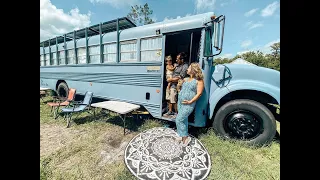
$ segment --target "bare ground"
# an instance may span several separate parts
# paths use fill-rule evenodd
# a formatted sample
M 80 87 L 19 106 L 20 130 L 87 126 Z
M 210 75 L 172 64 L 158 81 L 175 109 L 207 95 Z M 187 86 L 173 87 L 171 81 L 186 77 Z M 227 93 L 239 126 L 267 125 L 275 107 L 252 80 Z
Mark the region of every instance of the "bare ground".
M 77 146 L 82 145 L 86 146 L 86 144 L 83 144 L 85 139 L 89 141 L 85 143 L 90 143 L 90 140 L 97 141 L 100 146 L 92 147 L 88 144 L 87 149 L 92 149 L 89 151 L 99 153 L 99 162 L 96 164 L 99 166 L 103 166 L 118 161 L 122 161 L 124 154 L 124 150 L 126 146 L 130 140 L 136 133 L 132 132 L 124 137 L 119 131 L 122 127 L 98 129 L 90 129 L 82 127 L 78 128 L 65 128 L 65 126 L 57 124 L 40 124 L 40 157 L 46 157 L 56 153 L 61 150 L 70 149 Z M 78 161 L 76 158 L 71 161 Z M 61 162 L 61 166 L 63 164 L 67 162 Z

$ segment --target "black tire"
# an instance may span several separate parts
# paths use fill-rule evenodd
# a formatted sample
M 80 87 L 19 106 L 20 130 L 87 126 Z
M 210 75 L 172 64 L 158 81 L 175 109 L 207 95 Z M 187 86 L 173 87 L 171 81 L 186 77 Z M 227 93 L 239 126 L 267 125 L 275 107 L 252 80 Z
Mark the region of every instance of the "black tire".
M 62 82 L 58 85 L 57 90 L 58 97 L 65 98 L 69 97 L 68 96 L 69 89 L 66 83 L 64 82 Z
M 276 123 L 275 118 L 271 111 L 267 107 L 260 103 L 252 100 L 242 99 L 237 100 L 233 100 L 228 102 L 221 107 L 216 114 L 212 125 L 217 135 L 222 137 L 226 139 L 235 139 L 240 140 L 250 145 L 262 145 L 270 143 L 274 137 L 276 133 Z

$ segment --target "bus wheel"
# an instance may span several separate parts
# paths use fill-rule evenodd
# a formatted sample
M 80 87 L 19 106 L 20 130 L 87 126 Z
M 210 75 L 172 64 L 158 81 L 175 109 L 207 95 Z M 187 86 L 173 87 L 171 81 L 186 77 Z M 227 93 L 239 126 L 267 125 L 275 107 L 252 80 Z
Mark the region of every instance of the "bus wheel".
M 276 133 L 276 122 L 274 117 L 271 111 L 261 103 L 252 100 L 242 99 L 237 100 L 233 100 L 228 102 L 221 107 L 216 114 L 212 125 L 217 135 L 222 137 L 226 139 L 235 139 L 240 140 L 250 145 L 260 145 L 267 144 L 272 141 Z
M 69 90 L 69 89 L 66 83 L 65 82 L 61 82 L 58 86 L 57 89 L 58 97 L 65 98 L 67 98 Z

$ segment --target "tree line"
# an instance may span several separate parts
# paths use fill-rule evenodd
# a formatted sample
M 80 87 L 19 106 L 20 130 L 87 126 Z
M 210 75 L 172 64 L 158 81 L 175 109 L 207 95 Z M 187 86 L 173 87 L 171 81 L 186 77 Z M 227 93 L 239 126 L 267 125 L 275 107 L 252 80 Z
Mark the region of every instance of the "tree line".
M 271 52 L 269 53 L 264 53 L 258 50 L 259 51 L 252 51 L 244 53 L 239 55 L 239 54 L 232 58 L 217 58 L 214 60 L 214 64 L 220 64 L 229 63 L 239 58 L 241 58 L 245 60 L 258 66 L 264 67 L 277 70 L 280 71 L 280 42 L 276 42 L 278 43 L 275 43 L 270 46 L 271 50 Z

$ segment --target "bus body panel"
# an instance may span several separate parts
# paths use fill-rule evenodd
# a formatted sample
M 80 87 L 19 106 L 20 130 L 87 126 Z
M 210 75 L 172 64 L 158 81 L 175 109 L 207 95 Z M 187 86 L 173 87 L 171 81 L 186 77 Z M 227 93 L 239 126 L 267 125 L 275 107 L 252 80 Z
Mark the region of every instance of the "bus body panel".
M 58 80 L 62 80 L 66 82 L 69 87 L 73 87 L 77 89 L 77 93 L 82 94 L 86 91 L 94 91 L 94 96 L 109 99 L 130 102 L 144 106 L 150 113 L 154 117 L 161 118 L 163 89 L 164 65 L 163 61 L 165 53 L 165 34 L 188 30 L 203 28 L 205 22 L 209 21 L 211 16 L 215 14 L 212 12 L 203 14 L 177 19 L 121 30 L 119 38 L 120 43 L 127 41 L 135 40 L 137 44 L 137 62 L 109 62 L 94 64 L 86 64 L 50 65 L 46 60 L 46 66 L 40 66 L 40 85 L 45 88 L 46 85 L 52 89 L 56 90 Z M 146 38 L 154 38 L 156 37 L 162 38 L 161 62 L 155 61 L 145 62 L 141 62 L 140 51 L 140 41 Z M 197 105 L 195 117 L 195 125 L 198 126 L 205 124 L 206 119 L 203 114 L 203 110 L 207 110 L 209 86 L 210 80 L 206 83 L 206 89 Z M 112 32 L 103 35 L 102 40 L 103 44 L 115 43 L 117 39 L 116 32 Z M 88 46 L 100 45 L 99 39 L 99 35 L 88 38 Z M 74 41 L 67 41 L 65 49 L 70 51 L 74 50 Z M 84 47 L 86 42 L 83 38 L 77 41 L 77 48 Z M 204 68 L 205 77 L 211 75 L 206 75 L 209 71 L 210 67 L 207 62 Z M 58 45 L 58 51 L 64 51 L 64 42 Z M 150 93 L 150 99 L 146 100 L 146 93 Z M 40 46 L 40 55 L 43 55 L 43 48 Z M 56 49 L 56 45 L 51 45 L 50 49 Z M 202 59 L 203 50 L 201 48 L 200 59 Z M 45 47 L 45 53 L 48 52 L 49 47 Z M 203 48 L 203 36 L 200 42 Z M 156 30 L 160 30 L 160 34 L 156 34 Z M 204 61 L 199 61 L 201 66 Z M 201 33 L 204 34 L 204 29 Z
M 74 65 L 69 65 L 57 67 L 53 67 L 42 69 L 40 77 L 42 84 L 47 84 L 52 89 L 56 89 L 57 81 L 60 80 L 64 80 L 69 87 L 73 87 L 77 89 L 77 93 L 83 94 L 87 91 L 91 91 L 94 92 L 94 96 L 109 99 L 124 101 L 142 105 L 155 117 L 160 118 L 161 90 L 162 76 L 161 78 L 162 67 L 162 63 L 146 64 L 140 63 L 142 64 L 127 64 L 119 66 L 113 65 L 80 65 L 82 66 Z M 150 93 L 150 99 L 146 100 L 146 93 Z
M 213 67 L 214 71 L 212 75 L 211 81 L 209 105 L 209 119 L 211 119 L 214 113 L 214 110 L 219 100 L 229 93 L 234 91 L 241 90 L 253 90 L 263 92 L 271 96 L 280 104 L 280 72 L 272 69 L 262 67 L 250 65 L 234 64 L 227 64 L 223 65 L 217 65 Z M 220 84 L 216 82 L 222 80 Z M 228 69 L 225 71 L 223 70 Z

